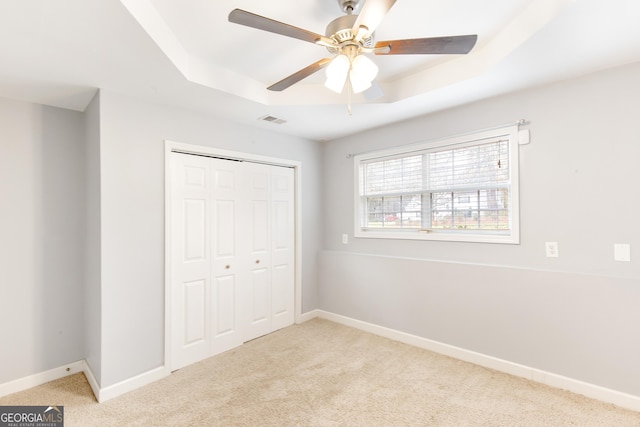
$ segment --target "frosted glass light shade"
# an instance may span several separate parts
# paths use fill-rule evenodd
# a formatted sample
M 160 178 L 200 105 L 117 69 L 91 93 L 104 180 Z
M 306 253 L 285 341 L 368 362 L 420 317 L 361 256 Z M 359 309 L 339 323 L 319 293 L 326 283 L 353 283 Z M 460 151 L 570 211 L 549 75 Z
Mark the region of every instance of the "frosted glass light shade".
M 378 68 L 374 62 L 364 55 L 358 55 L 353 61 L 351 65 L 350 78 L 351 85 L 354 93 L 359 93 L 371 87 L 373 81 L 378 73 Z
M 342 54 L 337 56 L 331 61 L 326 70 L 327 79 L 325 85 L 327 88 L 337 93 L 342 93 L 351 65 L 349 58 L 345 55 Z
M 353 93 L 356 94 L 360 93 L 372 86 L 372 82 L 364 79 L 360 79 L 356 77 L 354 77 L 353 71 L 350 75 L 350 80 Z

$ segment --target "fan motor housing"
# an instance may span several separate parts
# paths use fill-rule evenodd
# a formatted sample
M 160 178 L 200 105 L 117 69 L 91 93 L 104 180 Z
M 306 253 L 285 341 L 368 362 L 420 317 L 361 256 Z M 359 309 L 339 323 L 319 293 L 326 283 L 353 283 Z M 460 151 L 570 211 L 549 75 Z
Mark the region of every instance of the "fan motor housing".
M 354 35 L 352 31 L 353 27 L 357 18 L 357 15 L 345 15 L 335 19 L 329 23 L 326 29 L 325 35 L 333 40 L 337 43 L 340 44 L 348 42 L 354 39 Z M 368 48 L 373 46 L 373 34 L 361 40 L 360 45 Z M 333 54 L 337 53 L 338 49 L 330 47 L 326 48 Z

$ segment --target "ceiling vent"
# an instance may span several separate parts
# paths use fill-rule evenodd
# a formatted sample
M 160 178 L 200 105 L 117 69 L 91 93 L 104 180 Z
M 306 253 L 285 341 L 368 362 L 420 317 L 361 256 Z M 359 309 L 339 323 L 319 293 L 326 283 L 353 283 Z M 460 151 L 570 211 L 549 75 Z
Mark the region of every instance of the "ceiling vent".
M 266 116 L 261 117 L 257 120 L 259 120 L 276 124 L 281 124 L 286 123 L 286 120 L 270 115 L 266 115 Z

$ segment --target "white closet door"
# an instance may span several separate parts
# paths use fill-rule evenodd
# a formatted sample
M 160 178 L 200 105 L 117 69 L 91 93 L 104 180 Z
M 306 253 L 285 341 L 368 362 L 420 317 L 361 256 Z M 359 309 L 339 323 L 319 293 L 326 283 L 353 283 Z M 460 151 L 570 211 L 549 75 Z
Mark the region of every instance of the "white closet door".
M 210 159 L 173 153 L 172 158 L 172 203 L 171 207 L 172 227 L 172 270 L 171 287 L 172 309 L 171 323 L 172 349 L 172 368 L 177 369 L 207 357 L 210 353 L 209 325 L 210 321 L 210 310 L 208 306 L 208 292 L 211 282 L 210 270 L 211 266 L 210 211 L 211 207 L 210 170 Z
M 271 232 L 270 227 L 271 219 L 270 202 L 271 170 L 272 166 L 247 163 L 245 167 L 246 191 L 245 197 L 246 203 L 246 217 L 244 221 L 246 234 L 244 238 L 247 245 L 245 253 L 247 277 L 247 297 L 246 312 L 247 327 L 245 337 L 245 341 L 264 335 L 272 331 L 271 318 Z
M 294 320 L 294 186 L 293 169 L 260 164 L 172 153 L 171 168 L 172 271 L 171 286 L 172 309 L 171 313 L 172 369 L 176 369 L 237 346 L 247 341 L 292 324 Z
M 243 222 L 247 224 L 245 241 L 250 245 L 247 251 L 248 287 L 247 305 L 248 313 L 245 341 L 253 339 L 290 325 L 294 322 L 294 194 L 294 169 L 260 164 L 247 164 L 245 170 L 248 187 L 247 202 L 247 217 Z
M 272 330 L 276 330 L 293 324 L 294 320 L 295 256 L 294 244 L 295 240 L 294 214 L 295 210 L 294 201 L 294 172 L 292 168 L 271 167 L 271 210 L 272 214 L 271 227 L 271 271 L 271 308 Z
M 225 351 L 244 343 L 244 339 L 242 302 L 244 298 L 242 294 L 242 277 L 244 269 L 239 253 L 243 250 L 241 241 L 242 235 L 241 211 L 243 207 L 243 194 L 244 180 L 243 163 L 226 160 L 210 158 L 212 185 L 210 194 L 212 206 L 211 212 L 212 270 L 212 284 L 209 298 L 211 333 L 211 355 Z

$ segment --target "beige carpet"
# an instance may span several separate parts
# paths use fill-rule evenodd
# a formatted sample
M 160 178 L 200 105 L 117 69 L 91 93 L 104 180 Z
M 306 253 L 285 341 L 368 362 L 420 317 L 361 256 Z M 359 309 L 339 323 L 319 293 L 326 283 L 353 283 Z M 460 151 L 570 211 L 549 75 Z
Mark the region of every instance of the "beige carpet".
M 83 375 L 78 374 L 0 399 L 0 405 L 65 405 L 65 426 L 407 426 L 640 426 L 640 413 L 627 410 L 419 349 L 316 318 L 304 324 L 290 327 L 248 343 L 238 348 L 183 369 L 160 381 L 101 404 L 96 402 Z

